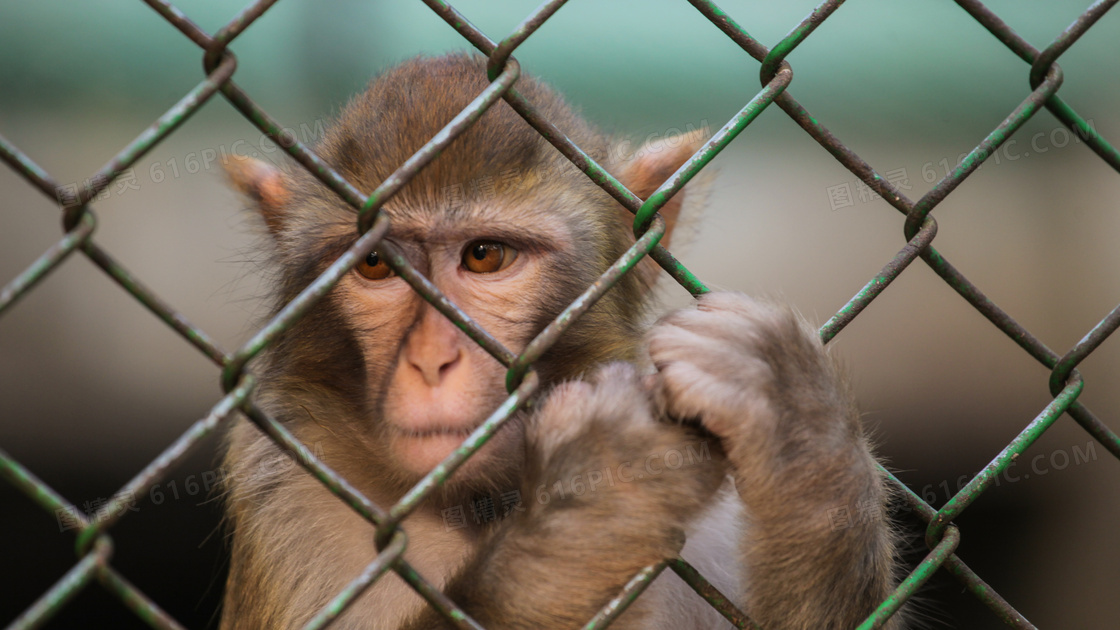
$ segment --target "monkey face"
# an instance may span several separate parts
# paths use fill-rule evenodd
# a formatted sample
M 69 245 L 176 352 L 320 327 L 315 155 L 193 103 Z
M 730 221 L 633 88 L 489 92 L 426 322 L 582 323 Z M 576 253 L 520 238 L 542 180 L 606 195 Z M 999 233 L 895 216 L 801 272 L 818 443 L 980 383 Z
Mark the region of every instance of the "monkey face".
M 364 359 L 369 423 L 393 466 L 409 476 L 423 475 L 445 458 L 505 399 L 505 367 L 423 299 L 387 266 L 377 252 L 373 252 L 339 285 L 345 318 Z M 441 292 L 512 352 L 518 353 L 561 307 L 561 300 L 541 300 L 535 287 L 554 284 L 552 276 L 563 272 L 572 236 L 562 222 L 531 209 L 468 204 L 454 213 L 424 208 L 389 210 L 393 227 L 387 237 Z M 471 467 L 501 468 L 520 460 L 521 424 L 516 417 L 471 461 Z

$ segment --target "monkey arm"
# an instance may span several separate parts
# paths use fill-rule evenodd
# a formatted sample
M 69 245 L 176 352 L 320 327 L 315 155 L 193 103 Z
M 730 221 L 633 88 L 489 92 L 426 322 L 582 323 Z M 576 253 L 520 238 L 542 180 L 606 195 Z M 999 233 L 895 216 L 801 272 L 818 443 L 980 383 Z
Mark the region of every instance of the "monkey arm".
M 631 365 L 613 364 L 602 369 L 590 382 L 571 382 L 557 386 L 528 426 L 528 447 L 536 452 L 526 472 L 521 490 L 524 510 L 506 518 L 478 554 L 450 582 L 445 592 L 484 627 L 508 629 L 572 628 L 584 625 L 642 568 L 679 553 L 686 523 L 709 502 L 727 474 L 720 447 L 701 443 L 705 438 L 688 428 L 657 422 Z M 453 627 L 428 607 L 405 627 L 411 630 Z M 640 598 L 612 628 L 643 627 L 644 601 Z
M 740 548 L 748 577 L 745 610 L 766 630 L 793 629 L 854 628 L 883 600 L 892 588 L 895 540 L 885 512 L 887 492 L 849 396 L 816 333 L 790 310 L 760 303 L 740 294 L 715 293 L 701 296 L 696 307 L 677 311 L 662 319 L 650 333 L 650 355 L 660 374 L 655 393 L 670 416 L 696 419 L 722 439 L 749 519 Z

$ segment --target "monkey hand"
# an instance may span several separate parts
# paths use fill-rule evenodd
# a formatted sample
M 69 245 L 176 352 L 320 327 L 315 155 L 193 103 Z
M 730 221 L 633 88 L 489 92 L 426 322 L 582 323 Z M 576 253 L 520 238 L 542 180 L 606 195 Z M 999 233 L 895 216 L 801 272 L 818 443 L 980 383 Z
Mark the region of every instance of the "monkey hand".
M 754 579 L 744 605 L 756 622 L 764 628 L 796 628 L 853 627 L 865 618 L 891 590 L 894 541 L 884 507 L 888 491 L 861 429 L 853 404 L 817 334 L 790 309 L 759 302 L 741 294 L 711 293 L 701 296 L 695 306 L 671 313 L 654 326 L 649 336 L 649 353 L 658 373 L 651 380 L 651 396 L 670 417 L 697 421 L 720 438 L 728 455 L 738 490 L 751 517 L 740 544 L 744 562 Z M 834 521 L 832 514 L 857 514 L 851 521 Z M 860 567 L 866 579 L 851 579 L 853 567 Z
M 816 332 L 789 308 L 768 304 L 737 293 L 715 292 L 700 296 L 694 306 L 667 314 L 649 333 L 649 354 L 659 374 L 653 379 L 653 397 L 671 418 L 696 421 L 720 438 L 734 468 L 738 489 L 750 506 L 756 489 L 773 498 L 773 490 L 757 489 L 760 484 L 800 481 L 803 475 L 815 476 L 828 463 L 855 457 L 866 460 L 856 412 Z
M 463 573 L 473 578 L 454 581 L 446 592 L 486 627 L 533 628 L 577 627 L 583 625 L 644 567 L 679 554 L 687 522 L 699 515 L 726 477 L 725 459 L 716 440 L 689 427 L 656 421 L 647 393 L 631 365 L 619 363 L 603 367 L 588 381 L 565 382 L 555 388 L 528 422 L 526 466 L 522 483 L 523 510 L 513 512 L 493 534 L 494 539 Z M 445 628 L 431 613 L 408 628 Z
M 589 381 L 567 382 L 555 388 L 534 418 L 529 433 L 529 447 L 535 451 L 530 472 L 532 507 L 552 523 L 557 517 L 580 525 L 572 533 L 580 546 L 601 544 L 605 550 L 627 544 L 628 556 L 640 559 L 637 567 L 678 554 L 685 525 L 706 504 L 725 478 L 724 456 L 717 441 L 689 427 L 657 421 L 643 385 L 631 364 L 615 363 L 602 367 Z

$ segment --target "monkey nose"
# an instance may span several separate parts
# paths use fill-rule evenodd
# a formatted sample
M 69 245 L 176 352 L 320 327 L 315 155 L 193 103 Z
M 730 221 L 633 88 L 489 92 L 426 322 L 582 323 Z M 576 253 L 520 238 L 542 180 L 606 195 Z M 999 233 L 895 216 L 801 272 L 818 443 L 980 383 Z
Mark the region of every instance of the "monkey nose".
M 426 306 L 418 324 L 408 335 L 403 348 L 405 361 L 421 375 L 427 386 L 437 387 L 446 382 L 447 378 L 466 363 L 465 350 L 462 341 L 462 334 L 452 323 L 430 306 Z
M 426 384 L 430 387 L 437 387 L 444 383 L 448 377 L 463 361 L 463 353 L 461 348 L 445 348 L 425 348 L 415 352 L 409 352 L 408 361 L 420 374 Z

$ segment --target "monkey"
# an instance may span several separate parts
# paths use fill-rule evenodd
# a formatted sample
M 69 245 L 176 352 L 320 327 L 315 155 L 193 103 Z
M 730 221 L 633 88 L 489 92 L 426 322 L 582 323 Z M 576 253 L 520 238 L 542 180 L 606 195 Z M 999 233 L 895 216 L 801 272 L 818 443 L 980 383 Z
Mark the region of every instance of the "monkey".
M 887 514 L 890 494 L 841 374 L 815 332 L 789 307 L 730 292 L 713 292 L 654 320 L 656 263 L 644 259 L 597 302 L 535 364 L 541 392 L 403 522 L 409 563 L 487 629 L 569 628 L 583 626 L 643 567 L 680 554 L 766 630 L 854 628 L 890 594 L 897 546 Z M 506 399 L 505 368 L 403 282 L 375 248 L 253 366 L 260 379 L 255 400 L 352 485 L 381 506 L 389 506 L 450 453 Z M 499 101 L 383 205 L 391 224 L 386 235 L 435 286 L 506 347 L 517 353 L 633 243 L 632 215 L 584 175 L 504 102 Z M 374 528 L 298 465 L 274 465 L 286 456 L 259 428 L 241 418 L 226 436 L 224 501 L 232 555 L 220 623 L 224 629 L 302 627 L 377 556 Z M 463 53 L 411 59 L 384 72 L 340 111 L 313 151 L 360 191 L 372 191 L 488 86 L 485 58 Z M 311 175 L 246 158 L 229 165 L 229 177 L 261 217 L 278 311 L 356 239 L 356 212 Z M 420 629 L 453 627 L 391 571 L 367 589 L 333 624 L 333 628 Z M 730 627 L 729 622 L 667 570 L 613 624 L 622 629 Z M 708 140 L 693 132 L 649 144 L 608 169 L 632 192 L 644 200 Z M 544 82 L 523 74 L 515 84 L 519 92 L 582 149 L 592 156 L 610 156 L 610 140 Z M 686 186 L 661 209 L 668 243 L 700 194 Z M 498 518 L 473 518 L 469 508 L 452 527 L 447 514 L 513 494 L 518 499 Z M 856 516 L 837 526 L 828 516 L 837 510 Z

